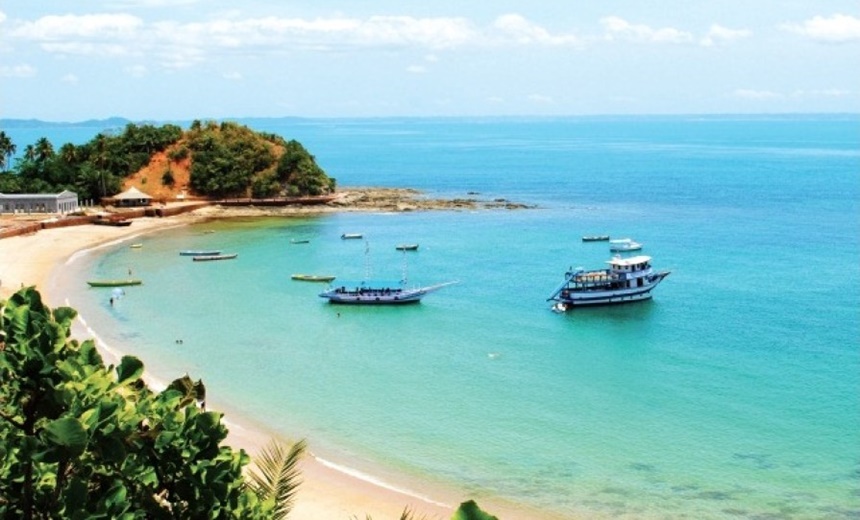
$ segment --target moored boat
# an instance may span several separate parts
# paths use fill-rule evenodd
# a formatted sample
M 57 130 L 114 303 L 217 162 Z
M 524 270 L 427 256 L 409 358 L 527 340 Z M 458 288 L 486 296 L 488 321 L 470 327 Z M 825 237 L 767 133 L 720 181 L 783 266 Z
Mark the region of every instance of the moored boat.
M 651 265 L 651 256 L 640 255 L 628 258 L 614 257 L 608 261 L 609 269 L 587 270 L 581 268 L 571 269 L 565 273 L 565 278 L 562 283 L 548 299 L 556 301 L 555 308 L 561 311 L 573 306 L 583 306 L 627 303 L 651 298 L 651 291 L 671 272 L 667 271 L 655 272 Z
M 137 249 L 142 248 L 143 244 L 140 243 L 130 244 L 130 248 L 135 249 Z
M 207 261 L 213 261 L 235 259 L 239 255 L 235 253 L 233 254 L 225 254 L 211 255 L 195 256 L 191 259 L 196 262 Z
M 93 287 L 112 287 L 133 286 L 142 284 L 142 280 L 136 279 L 126 279 L 124 280 L 118 279 L 114 280 L 101 280 L 87 281 L 87 284 Z
M 96 225 L 101 225 L 117 227 L 126 227 L 132 224 L 132 220 L 121 219 L 97 218 L 91 222 Z
M 419 246 L 420 245 L 416 243 L 414 244 L 400 244 L 396 246 L 395 247 L 396 250 L 405 251 L 414 251 L 418 250 Z
M 359 239 L 363 238 L 363 234 L 359 233 L 345 233 L 341 235 L 341 239 Z
M 356 282 L 343 282 L 319 294 L 320 297 L 328 299 L 330 303 L 341 304 L 384 305 L 418 303 L 424 296 L 441 288 L 457 282 L 449 282 L 431 286 L 408 287 L 401 282 L 366 281 Z
M 320 282 L 325 282 L 327 283 L 332 281 L 337 277 L 329 275 L 322 275 L 300 274 L 291 274 L 291 279 L 299 281 Z
M 290 243 L 291 242 L 293 244 L 306 244 L 310 242 L 308 239 L 291 239 Z
M 184 250 L 179 252 L 180 256 L 216 256 L 221 254 L 222 250 Z
M 625 238 L 623 239 L 611 240 L 609 248 L 611 252 L 626 252 L 637 251 L 642 249 L 643 245 L 629 238 Z
M 611 240 L 609 235 L 587 235 L 582 237 L 582 241 L 584 242 L 607 241 Z

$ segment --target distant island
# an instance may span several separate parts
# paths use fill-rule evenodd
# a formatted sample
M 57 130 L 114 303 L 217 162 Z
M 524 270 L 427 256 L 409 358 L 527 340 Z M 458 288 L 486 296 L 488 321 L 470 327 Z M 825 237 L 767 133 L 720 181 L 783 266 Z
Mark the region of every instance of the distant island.
M 78 194 L 80 199 L 99 201 L 133 186 L 162 202 L 189 197 L 210 198 L 240 197 L 259 198 L 326 195 L 335 192 L 336 182 L 318 166 L 313 156 L 296 140 L 289 141 L 275 134 L 257 132 L 237 123 L 194 120 L 186 131 L 174 124 L 155 125 L 126 123 L 123 131 L 114 133 L 102 132 L 84 145 L 64 144 L 58 149 L 45 137 L 27 145 L 14 168 L 8 168 L 10 159 L 18 147 L 0 130 L 0 159 L 3 167 L 0 176 L 0 193 L 42 193 L 68 190 Z

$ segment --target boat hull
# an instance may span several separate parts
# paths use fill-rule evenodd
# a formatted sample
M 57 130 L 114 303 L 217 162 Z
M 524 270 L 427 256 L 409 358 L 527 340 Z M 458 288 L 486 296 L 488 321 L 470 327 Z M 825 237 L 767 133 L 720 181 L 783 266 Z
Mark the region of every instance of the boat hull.
M 428 291 L 416 291 L 406 292 L 396 295 L 390 295 L 369 293 L 365 294 L 339 293 L 332 291 L 327 291 L 319 295 L 320 297 L 327 298 L 330 303 L 337 304 L 362 305 L 401 305 L 406 304 L 419 303 L 421 299 Z
M 419 303 L 421 299 L 421 295 L 417 297 L 401 298 L 400 299 L 392 298 L 357 297 L 327 297 L 330 303 L 344 305 L 403 305 Z
M 202 256 L 216 256 L 221 254 L 221 250 L 184 250 L 179 252 L 179 256 L 191 256 L 195 257 Z
M 112 287 L 133 286 L 142 284 L 142 280 L 134 279 L 129 279 L 127 280 L 115 280 L 93 281 L 87 281 L 87 284 L 91 287 Z
M 295 274 L 291 276 L 292 280 L 300 281 L 315 282 L 323 282 L 328 283 L 333 281 L 337 277 L 333 276 L 319 275 L 313 275 Z
M 195 256 L 191 259 L 196 262 L 213 261 L 225 260 L 229 260 L 237 258 L 238 254 L 230 254 L 226 255 L 217 255 Z
M 631 303 L 652 299 L 652 291 L 670 272 L 662 272 L 653 275 L 645 286 L 628 289 L 612 290 L 573 290 L 561 291 L 555 299 L 558 302 L 569 307 L 598 306 L 613 305 Z

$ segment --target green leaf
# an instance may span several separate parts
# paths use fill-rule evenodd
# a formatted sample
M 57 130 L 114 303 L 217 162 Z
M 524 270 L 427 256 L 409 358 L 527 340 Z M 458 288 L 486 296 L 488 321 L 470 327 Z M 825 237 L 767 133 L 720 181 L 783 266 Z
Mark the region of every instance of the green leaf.
M 44 428 L 44 436 L 47 441 L 55 446 L 62 448 L 63 454 L 69 457 L 76 457 L 82 454 L 86 448 L 88 439 L 86 431 L 81 423 L 77 418 L 59 418 L 51 422 Z
M 450 520 L 498 520 L 496 517 L 489 514 L 480 509 L 474 500 L 468 500 L 470 501 L 463 502 Z
M 133 382 L 139 379 L 143 373 L 143 363 L 138 358 L 131 356 L 123 356 L 120 363 L 119 367 L 117 367 L 118 381 L 119 384 L 125 384 Z
M 54 309 L 53 314 L 55 321 L 62 325 L 67 331 L 72 321 L 77 315 L 77 311 L 69 307 L 59 307 Z

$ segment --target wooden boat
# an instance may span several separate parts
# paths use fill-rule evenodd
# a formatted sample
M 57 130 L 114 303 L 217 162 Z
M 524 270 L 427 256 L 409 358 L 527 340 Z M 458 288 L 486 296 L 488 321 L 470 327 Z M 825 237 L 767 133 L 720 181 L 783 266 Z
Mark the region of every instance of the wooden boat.
M 587 306 L 628 303 L 651 298 L 651 291 L 671 272 L 667 271 L 653 271 L 650 256 L 635 256 L 627 259 L 617 255 L 608 261 L 609 269 L 586 270 L 582 268 L 571 269 L 565 273 L 564 281 L 548 299 L 556 301 L 554 310 L 563 311 L 574 306 Z
M 367 280 L 358 282 L 344 282 L 319 294 L 320 297 L 328 299 L 330 303 L 339 304 L 384 305 L 418 303 L 423 296 L 455 282 L 449 282 L 431 286 L 408 287 L 402 282 L 387 282 Z
M 363 234 L 359 233 L 345 233 L 341 235 L 341 239 L 359 239 L 363 238 Z
M 142 247 L 143 244 L 137 243 L 136 244 L 132 244 L 131 243 L 130 248 L 135 249 L 143 248 Z
M 123 227 L 130 226 L 133 221 L 124 219 L 116 220 L 106 218 L 97 218 L 91 222 L 96 225 L 101 225 L 119 227 Z
M 195 256 L 191 259 L 196 262 L 226 260 L 233 259 L 237 258 L 238 254 L 224 254 L 210 255 Z
M 293 244 L 306 244 L 310 242 L 308 239 L 291 239 L 290 243 L 291 242 Z
M 582 239 L 583 243 L 584 242 L 606 241 L 610 240 L 610 236 L 608 235 L 591 235 L 587 236 L 583 236 Z
M 363 281 L 351 282 L 340 282 L 334 286 L 330 286 L 327 290 L 319 294 L 319 297 L 328 299 L 330 303 L 341 304 L 380 305 L 395 305 L 419 302 L 423 296 L 455 282 L 448 282 L 431 286 L 407 286 L 406 256 L 404 253 L 404 270 L 402 278 L 398 281 L 389 281 L 373 280 L 369 278 L 369 264 L 366 265 L 366 277 Z M 366 261 L 369 256 L 369 244 L 366 243 L 365 254 Z
M 297 274 L 292 274 L 291 279 L 299 281 L 318 282 L 325 282 L 327 283 L 332 281 L 336 278 L 335 276 L 325 275 L 298 274 Z
M 221 254 L 221 250 L 184 250 L 179 252 L 179 256 L 193 256 L 195 257 L 200 256 L 216 256 Z
M 106 280 L 86 281 L 92 287 L 112 287 L 133 286 L 142 284 L 142 280 L 136 279 L 128 279 L 122 280 L 119 279 L 115 280 Z
M 610 248 L 609 248 L 611 252 L 623 252 L 638 251 L 642 249 L 643 245 L 628 238 L 623 239 L 613 240 L 610 241 Z
M 395 247 L 396 250 L 405 251 L 414 251 L 418 250 L 419 246 L 419 244 L 415 243 L 417 244 L 400 244 Z

